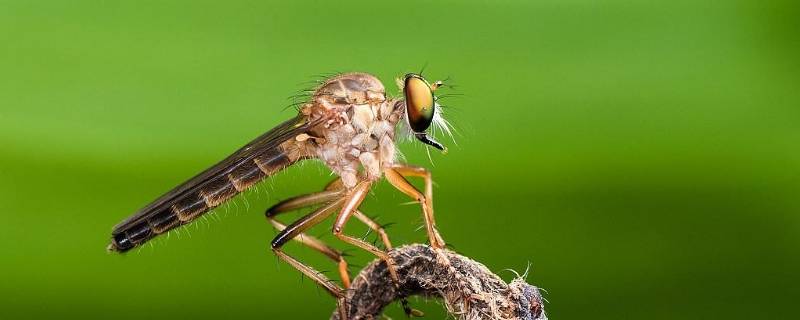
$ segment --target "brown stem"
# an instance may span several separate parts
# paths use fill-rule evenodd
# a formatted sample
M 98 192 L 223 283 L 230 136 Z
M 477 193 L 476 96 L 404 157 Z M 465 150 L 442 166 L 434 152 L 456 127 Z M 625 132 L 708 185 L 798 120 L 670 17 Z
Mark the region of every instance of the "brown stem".
M 471 259 L 447 250 L 437 250 L 425 245 L 415 244 L 397 248 L 389 252 L 395 262 L 400 280 L 399 287 L 395 287 L 383 261 L 376 260 L 362 270 L 353 282 L 347 294 L 348 308 L 348 320 L 377 319 L 385 306 L 396 300 L 413 295 L 442 298 L 449 313 L 458 319 L 524 319 L 528 320 L 547 319 L 543 307 L 543 300 L 537 287 L 529 285 L 520 277 L 507 284 L 481 264 Z M 339 320 L 339 314 L 335 311 L 330 319 Z

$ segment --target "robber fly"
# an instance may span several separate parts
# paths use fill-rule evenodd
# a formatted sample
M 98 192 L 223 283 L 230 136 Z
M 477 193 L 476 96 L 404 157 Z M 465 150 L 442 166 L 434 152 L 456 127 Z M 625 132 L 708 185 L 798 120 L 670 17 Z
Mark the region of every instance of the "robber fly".
M 217 164 L 171 190 L 113 228 L 109 251 L 125 252 L 142 245 L 152 238 L 189 223 L 264 179 L 301 160 L 317 159 L 325 163 L 337 177 L 322 190 L 284 200 L 267 209 L 266 218 L 280 233 L 270 243 L 276 255 L 319 284 L 337 298 L 341 315 L 345 315 L 344 290 L 325 276 L 282 251 L 282 245 L 293 239 L 325 255 L 337 263 L 342 283 L 346 289 L 351 283 L 342 253 L 303 232 L 337 212 L 332 231 L 337 238 L 368 251 L 386 262 L 393 280 L 398 281 L 394 265 L 387 252 L 367 242 L 344 233 L 345 224 L 352 215 L 378 233 L 387 251 L 393 247 L 382 227 L 358 209 L 374 183 L 383 177 L 392 185 L 421 204 L 428 238 L 432 247 L 443 248 L 445 243 L 436 228 L 432 203 L 431 174 L 426 168 L 397 163 L 396 134 L 404 130 L 421 142 L 444 152 L 445 148 L 426 132 L 432 124 L 447 128 L 434 92 L 443 85 L 441 81 L 430 83 L 420 74 L 409 73 L 397 81 L 404 94 L 403 99 L 387 98 L 384 86 L 375 76 L 365 73 L 348 73 L 334 76 L 321 82 L 307 101 L 300 106 L 298 115 L 260 136 Z M 318 209 L 287 225 L 275 218 L 282 213 L 313 206 Z M 420 190 L 408 182 L 409 177 L 424 178 L 424 190 Z

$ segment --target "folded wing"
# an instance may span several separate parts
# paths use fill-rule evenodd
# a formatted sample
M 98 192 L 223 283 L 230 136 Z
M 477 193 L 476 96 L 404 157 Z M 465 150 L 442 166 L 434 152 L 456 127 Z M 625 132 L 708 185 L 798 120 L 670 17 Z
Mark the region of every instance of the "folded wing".
M 136 247 L 163 233 L 189 223 L 214 208 L 267 177 L 289 166 L 299 159 L 288 158 L 284 142 L 293 139 L 324 120 L 309 121 L 306 117 L 300 115 L 281 124 L 252 141 L 225 159 L 163 195 L 114 227 L 109 251 L 124 252 Z

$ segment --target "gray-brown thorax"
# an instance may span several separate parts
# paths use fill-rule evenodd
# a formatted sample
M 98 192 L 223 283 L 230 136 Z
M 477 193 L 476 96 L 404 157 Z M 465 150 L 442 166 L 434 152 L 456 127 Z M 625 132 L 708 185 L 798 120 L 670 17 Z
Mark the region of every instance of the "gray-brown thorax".
M 387 99 L 383 84 L 372 75 L 364 73 L 350 73 L 337 76 L 326 81 L 315 91 L 310 102 L 305 104 L 300 111 L 311 119 L 327 118 L 328 120 L 309 130 L 309 134 L 292 141 L 294 149 L 305 157 L 313 157 L 322 160 L 333 172 L 341 177 L 344 185 L 348 188 L 355 186 L 360 178 L 375 180 L 380 179 L 383 168 L 394 163 L 396 155 L 395 138 L 396 126 L 403 117 L 405 104 L 400 100 Z M 363 174 L 359 174 L 360 167 L 364 167 Z

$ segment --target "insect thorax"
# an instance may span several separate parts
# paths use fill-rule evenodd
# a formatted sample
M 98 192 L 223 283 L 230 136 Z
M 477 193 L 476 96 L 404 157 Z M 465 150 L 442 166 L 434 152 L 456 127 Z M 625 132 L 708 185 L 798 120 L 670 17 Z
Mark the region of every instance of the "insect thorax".
M 313 145 L 313 156 L 319 158 L 335 173 L 341 177 L 346 187 L 353 187 L 358 182 L 359 169 L 363 167 L 364 178 L 376 180 L 380 179 L 383 167 L 395 162 L 395 128 L 402 114 L 402 104 L 386 97 L 384 86 L 378 79 L 371 75 L 363 73 L 351 73 L 337 76 L 325 81 L 314 93 L 312 102 L 306 106 L 313 110 L 303 110 L 309 114 L 325 114 L 329 119 L 309 132 L 316 138 L 306 141 Z

